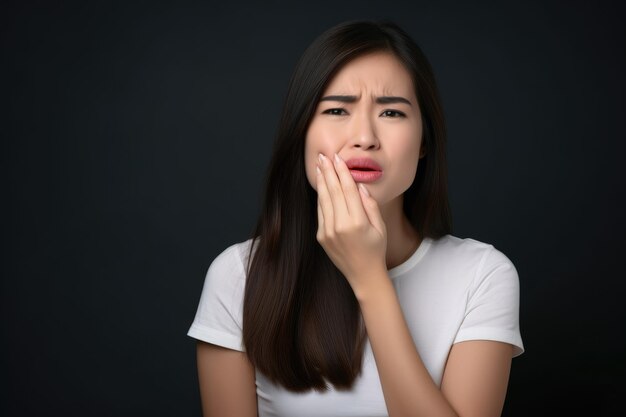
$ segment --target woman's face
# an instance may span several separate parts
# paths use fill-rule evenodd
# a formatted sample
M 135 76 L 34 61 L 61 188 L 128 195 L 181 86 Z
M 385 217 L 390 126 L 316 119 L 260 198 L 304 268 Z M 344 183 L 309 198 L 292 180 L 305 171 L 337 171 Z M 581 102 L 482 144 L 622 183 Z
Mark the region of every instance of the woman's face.
M 403 194 L 410 186 L 414 180 L 420 155 L 422 132 L 421 115 L 410 74 L 395 56 L 386 52 L 376 52 L 358 57 L 346 64 L 329 83 L 318 104 L 306 134 L 305 151 L 306 174 L 310 184 L 316 189 L 316 164 L 319 152 L 331 158 L 335 152 L 350 166 L 349 159 L 366 158 L 373 160 L 380 168 L 382 175 L 364 174 L 358 167 L 350 170 L 356 182 L 363 182 L 371 195 L 376 199 L 379 205 L 383 205 Z

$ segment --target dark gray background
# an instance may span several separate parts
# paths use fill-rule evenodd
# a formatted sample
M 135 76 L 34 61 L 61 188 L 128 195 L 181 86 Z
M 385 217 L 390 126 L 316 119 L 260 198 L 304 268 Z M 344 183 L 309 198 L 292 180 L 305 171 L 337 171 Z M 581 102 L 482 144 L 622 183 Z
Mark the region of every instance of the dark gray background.
M 417 40 L 433 64 L 442 95 L 449 131 L 450 194 L 456 235 L 493 243 L 517 266 L 521 284 L 521 329 L 527 353 L 514 360 L 504 416 L 564 415 L 577 411 L 591 415 L 615 415 L 625 393 L 624 212 L 625 115 L 624 10 L 620 2 L 556 1 L 490 2 L 310 2 L 294 5 L 274 1 L 262 6 L 233 2 L 19 2 L 2 4 L 2 172 L 5 179 L 2 297 L 2 416 L 66 415 L 71 416 L 199 416 L 194 340 L 187 336 L 209 263 L 226 247 L 247 238 L 259 211 L 261 185 L 289 76 L 300 53 L 320 32 L 343 20 L 362 18 L 393 18 Z

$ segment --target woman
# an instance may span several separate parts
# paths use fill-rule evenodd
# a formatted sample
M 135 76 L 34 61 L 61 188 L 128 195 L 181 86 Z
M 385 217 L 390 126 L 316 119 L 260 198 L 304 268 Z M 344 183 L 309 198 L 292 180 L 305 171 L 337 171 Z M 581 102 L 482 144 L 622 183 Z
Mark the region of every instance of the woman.
M 198 340 L 197 355 L 200 387 L 204 416 L 497 416 L 502 413 L 512 358 L 524 352 L 518 324 L 519 294 L 518 273 L 509 259 L 492 245 L 451 235 L 451 218 L 447 195 L 444 122 L 434 77 L 428 60 L 408 35 L 392 22 L 346 22 L 324 32 L 303 54 L 292 76 L 268 173 L 262 212 L 252 238 L 228 247 L 210 264 L 197 313 L 188 334 Z

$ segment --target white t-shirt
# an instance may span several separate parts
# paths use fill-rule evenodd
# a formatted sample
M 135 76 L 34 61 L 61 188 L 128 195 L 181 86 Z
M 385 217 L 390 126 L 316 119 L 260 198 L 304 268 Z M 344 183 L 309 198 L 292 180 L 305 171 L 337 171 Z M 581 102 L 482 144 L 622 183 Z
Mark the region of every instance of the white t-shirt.
M 449 350 L 454 343 L 470 340 L 491 340 L 509 343 L 514 346 L 514 357 L 520 355 L 524 350 L 519 327 L 519 284 L 518 273 L 510 260 L 492 245 L 468 238 L 462 239 L 449 234 L 439 239 L 424 238 L 418 248 L 409 259 L 388 271 L 396 291 L 408 326 L 422 361 L 436 384 L 440 386 Z M 330 383 L 327 392 L 293 393 L 273 384 L 256 369 L 256 379 L 259 417 L 279 416 L 300 417 L 388 416 L 379 377 L 369 341 L 366 339 L 362 374 L 357 379 L 351 391 L 336 391 Z M 251 239 L 230 246 L 218 255 L 209 267 L 195 318 L 187 334 L 194 338 L 235 350 L 245 351 L 242 342 L 242 320 L 245 279 L 244 267 Z

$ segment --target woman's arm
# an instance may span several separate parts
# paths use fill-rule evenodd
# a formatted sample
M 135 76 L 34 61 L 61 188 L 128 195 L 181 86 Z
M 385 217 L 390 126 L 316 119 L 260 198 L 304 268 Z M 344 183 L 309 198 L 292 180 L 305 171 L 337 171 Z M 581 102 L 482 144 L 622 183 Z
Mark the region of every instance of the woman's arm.
M 249 361 L 245 353 L 204 342 L 197 341 L 197 359 L 198 375 L 202 407 L 204 417 L 257 417 L 257 404 L 255 378 L 255 371 L 253 366 Z
M 510 344 L 496 341 L 478 340 L 459 342 L 453 345 L 449 354 L 442 381 L 441 390 L 458 414 L 462 416 L 500 416 L 503 408 L 509 379 L 513 350 Z
M 321 155 L 316 180 L 318 196 L 318 224 L 317 239 L 333 262 L 342 272 L 350 284 L 359 303 L 377 367 L 387 407 L 390 417 L 474 417 L 500 417 L 508 382 L 513 347 L 506 343 L 483 341 L 462 342 L 454 345 L 449 354 L 441 389 L 433 381 L 417 350 L 410 333 L 394 288 L 387 272 L 385 256 L 387 235 L 386 227 L 377 203 L 360 183 L 360 191 L 344 162 L 335 154 L 334 165 Z
M 496 417 L 501 415 L 507 387 L 512 355 L 512 345 L 504 343 L 489 341 L 468 341 L 455 344 L 451 349 L 445 369 L 441 389 L 435 384 L 420 358 L 407 326 L 391 280 L 371 278 L 380 285 L 357 294 L 378 370 L 385 399 L 390 417 L 411 416 Z M 372 274 L 387 274 L 379 271 Z

